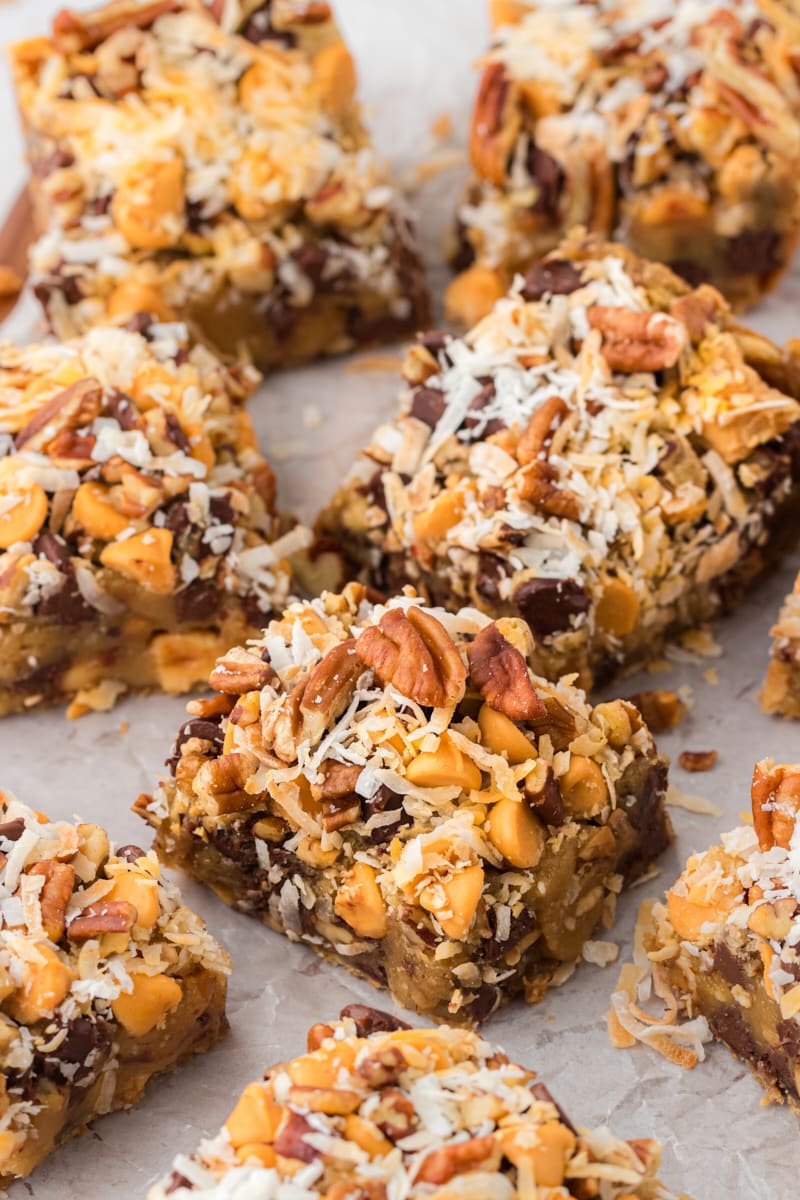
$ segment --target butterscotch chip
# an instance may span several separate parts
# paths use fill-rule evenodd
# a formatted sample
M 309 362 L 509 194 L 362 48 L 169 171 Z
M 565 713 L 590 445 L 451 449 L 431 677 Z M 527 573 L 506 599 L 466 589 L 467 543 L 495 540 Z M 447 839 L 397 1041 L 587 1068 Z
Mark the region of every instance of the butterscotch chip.
M 175 1067 L 188 1056 L 211 1048 L 226 1031 L 225 1002 L 230 960 L 195 913 L 183 906 L 176 887 L 163 881 L 156 857 L 132 846 L 115 850 L 100 826 L 57 821 L 27 807 L 8 792 L 0 794 L 0 877 L 4 926 L 0 938 L 0 1069 L 3 1079 L 4 1128 L 0 1144 L 0 1181 L 5 1188 L 13 1179 L 26 1176 L 58 1145 L 85 1132 L 89 1121 L 135 1102 L 152 1078 Z
M 490 620 L 471 608 L 452 614 L 424 603 L 409 590 L 381 605 L 370 601 L 362 585 L 350 584 L 344 592 L 292 604 L 254 641 L 225 655 L 210 678 L 226 703 L 193 702 L 170 761 L 171 773 L 152 798 L 140 797 L 134 810 L 154 827 L 157 853 L 222 894 L 234 906 L 390 990 L 399 1004 L 446 1021 L 477 1023 L 517 992 L 537 1000 L 612 913 L 612 896 L 646 870 L 672 838 L 665 810 L 666 765 L 636 709 L 619 700 L 593 707 L 572 684 L 552 685 L 532 670 L 533 638 L 520 619 Z M 251 672 L 268 659 L 271 672 L 260 680 Z M 230 687 L 240 677 L 243 692 L 234 700 Z
M 338 1021 L 315 1025 L 309 1033 L 308 1052 L 266 1072 L 262 1079 L 247 1086 L 217 1137 L 205 1140 L 193 1154 L 176 1158 L 174 1172 L 150 1190 L 147 1200 L 238 1195 L 242 1188 L 263 1196 L 297 1188 L 296 1172 L 307 1168 L 303 1192 L 311 1200 L 382 1200 L 397 1193 L 415 1200 L 434 1195 L 496 1197 L 527 1195 L 533 1200 L 563 1194 L 592 1196 L 615 1192 L 626 1200 L 675 1199 L 656 1180 L 662 1147 L 653 1139 L 622 1141 L 606 1128 L 596 1131 L 575 1127 L 536 1073 L 509 1062 L 504 1053 L 469 1031 L 444 1028 L 413 1029 L 388 1014 L 354 1004 L 343 1010 Z M 435 1129 L 423 1097 L 435 1093 L 437 1100 Z
M 756 8 L 737 0 L 718 5 L 660 6 L 656 19 L 634 0 L 611 5 L 598 0 L 567 0 L 554 6 L 533 0 L 497 0 L 493 5 L 493 38 L 480 66 L 470 145 L 473 172 L 457 214 L 452 260 L 459 273 L 451 292 L 451 314 L 467 326 L 490 307 L 473 284 L 489 271 L 507 283 L 552 251 L 564 234 L 577 224 L 603 237 L 624 239 L 637 253 L 666 263 L 693 284 L 712 284 L 739 310 L 755 303 L 789 268 L 800 231 L 800 184 L 795 167 L 800 149 L 800 103 L 783 79 L 791 77 L 798 18 L 786 5 L 772 3 Z M 607 343 L 612 360 L 632 364 L 639 356 L 636 336 L 623 347 L 614 337 Z M 696 307 L 690 322 L 697 333 L 706 315 Z M 647 358 L 653 362 L 653 340 L 648 338 Z
M 429 309 L 424 276 L 403 202 L 371 145 L 357 104 L 355 67 L 328 4 L 284 0 L 258 5 L 246 0 L 113 0 L 89 11 L 61 10 L 49 35 L 13 45 L 11 53 L 18 98 L 32 165 L 32 186 L 40 234 L 31 252 L 31 282 L 54 332 L 64 339 L 105 321 L 146 312 L 164 321 L 185 320 L 195 335 L 228 356 L 272 369 L 382 341 L 398 341 L 424 327 Z
M 662 902 L 648 901 L 637 924 L 635 965 L 628 964 L 613 999 L 610 1027 L 619 1045 L 642 1041 L 677 1061 L 680 1050 L 686 1057 L 682 1065 L 692 1066 L 703 1059 L 703 1044 L 714 1035 L 749 1066 L 771 1101 L 786 1102 L 800 1115 L 800 1045 L 794 1035 L 800 1016 L 800 894 L 796 866 L 796 827 L 800 806 L 800 764 L 778 764 L 767 758 L 755 764 L 751 788 L 753 825 L 743 825 L 723 835 L 721 843 L 689 858 L 685 868 Z M 650 993 L 664 1005 L 663 1017 L 638 1007 L 637 997 Z
M 552 679 L 576 672 L 583 687 L 605 682 L 618 671 L 652 663 L 670 643 L 732 605 L 780 548 L 777 529 L 794 530 L 800 470 L 794 448 L 800 427 L 793 349 L 782 350 L 733 322 L 722 295 L 707 285 L 692 289 L 666 267 L 639 258 L 627 248 L 576 232 L 513 284 L 482 321 L 462 337 L 434 333 L 422 337 L 407 358 L 397 412 L 374 435 L 317 521 L 320 555 L 338 544 L 340 559 L 376 588 L 408 584 L 444 607 L 474 606 L 494 618 L 523 618 L 534 637 L 536 670 Z
M 62 345 L 0 346 L 0 421 L 5 432 L 0 467 L 0 715 L 69 699 L 69 716 L 109 709 L 126 690 L 156 687 L 177 694 L 205 681 L 218 655 L 261 627 L 285 601 L 290 589 L 289 557 L 310 540 L 306 531 L 275 511 L 273 472 L 256 451 L 254 432 L 242 404 L 259 379 L 250 367 L 224 368 L 207 349 L 191 345 L 185 326 L 163 324 L 142 315 L 131 327 L 103 326 Z M 259 660 L 235 677 L 236 694 L 269 680 L 270 664 Z

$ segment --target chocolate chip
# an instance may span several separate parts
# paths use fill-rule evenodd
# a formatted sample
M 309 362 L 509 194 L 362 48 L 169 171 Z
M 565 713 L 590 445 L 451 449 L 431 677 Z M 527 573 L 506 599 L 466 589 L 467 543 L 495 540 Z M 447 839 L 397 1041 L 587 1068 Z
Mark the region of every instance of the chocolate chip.
M 582 286 L 583 282 L 581 274 L 569 260 L 545 259 L 533 265 L 526 274 L 521 294 L 526 301 L 537 301 L 547 294 L 558 295 L 571 294 Z
M 181 756 L 181 748 L 190 738 L 195 738 L 212 743 L 214 747 L 221 751 L 224 740 L 224 735 L 218 723 L 212 720 L 201 718 L 193 718 L 185 723 L 180 729 L 170 755 L 164 764 L 174 773 Z
M 542 1083 L 535 1082 L 530 1085 L 530 1090 L 536 1099 L 554 1106 L 558 1114 L 561 1123 L 577 1137 L 577 1130 L 560 1105 L 555 1099 L 547 1087 Z
M 439 355 L 443 353 L 452 340 L 453 335 L 446 331 L 437 331 L 427 332 L 419 338 L 419 344 L 429 351 L 432 355 L 438 359 Z
M 166 435 L 170 443 L 187 455 L 191 455 L 192 449 L 188 438 L 180 423 L 174 413 L 169 412 L 165 414 L 165 425 Z
M 309 279 L 315 289 L 319 288 L 323 280 L 323 273 L 331 255 L 323 246 L 316 244 L 304 244 L 292 253 L 290 257 L 299 270 Z
M 0 837 L 12 842 L 16 842 L 22 835 L 26 828 L 24 819 L 17 818 L 10 821 L 0 823 Z
M 433 429 L 438 423 L 446 408 L 446 401 L 443 393 L 439 390 L 422 385 L 415 390 L 410 411 L 410 415 L 422 422 Z
M 498 941 L 496 934 L 496 911 L 495 907 L 488 907 L 487 912 L 487 920 L 493 936 L 482 940 L 480 948 L 483 960 L 490 963 L 496 962 L 506 954 L 534 928 L 537 923 L 535 914 L 529 908 L 523 908 L 518 917 L 512 918 L 508 937 Z
M 184 1176 L 177 1171 L 173 1171 L 170 1175 L 165 1188 L 165 1195 L 171 1195 L 181 1189 L 194 1190 L 194 1184 Z
M 772 232 L 762 232 L 752 231 L 727 239 L 726 259 L 730 269 L 736 273 L 749 273 L 760 274 L 769 272 L 782 267 L 783 263 L 780 252 L 781 246 L 781 236 Z
M 690 260 L 679 259 L 671 261 L 668 265 L 682 279 L 694 287 L 698 287 L 709 280 L 710 276 L 708 269 L 701 264 Z
M 36 1072 L 51 1080 L 71 1083 L 75 1086 L 86 1085 L 95 1080 L 110 1054 L 112 1037 L 108 1023 L 100 1018 L 77 1017 L 64 1023 L 56 1022 L 56 1028 L 66 1028 L 65 1036 L 52 1055 L 38 1057 L 35 1061 Z
M 553 774 L 549 767 L 543 788 L 537 792 L 530 791 L 525 786 L 524 793 L 527 802 L 536 815 L 548 826 L 559 827 L 564 824 L 566 815 L 564 801 L 558 783 Z
M 501 1004 L 503 997 L 503 992 L 500 987 L 484 982 L 477 991 L 473 998 L 464 1006 L 464 1011 L 469 1020 L 478 1023 L 488 1018 Z
M 373 844 L 382 844 L 390 840 L 397 833 L 398 826 L 411 823 L 411 818 L 403 806 L 403 797 L 390 789 L 385 785 L 381 785 L 373 796 L 368 800 L 364 800 L 362 806 L 363 819 L 367 820 L 372 814 L 387 812 L 397 812 L 398 816 L 397 821 L 374 827 L 369 838 Z
M 745 987 L 748 981 L 744 962 L 740 960 L 725 942 L 718 942 L 714 948 L 713 963 L 714 970 L 727 982 L 731 985 Z
M 80 302 L 82 295 L 79 278 L 75 273 L 69 273 L 65 264 L 61 264 L 58 268 L 35 283 L 33 289 L 34 295 L 47 311 L 49 301 L 53 293 L 60 294 L 68 305 L 74 305 Z
M 366 1037 L 376 1033 L 397 1031 L 411 1028 L 408 1024 L 387 1012 L 359 1004 L 351 1004 L 342 1009 L 340 1013 L 340 1020 L 350 1019 L 355 1023 L 357 1036 Z
M 67 668 L 68 662 L 67 658 L 44 664 L 32 670 L 28 675 L 15 678 L 14 682 L 7 686 L 14 692 L 26 695 L 36 695 L 40 693 L 58 693 L 56 682 L 63 671 Z
M 128 863 L 134 863 L 139 859 L 146 856 L 146 852 L 140 847 L 134 844 L 128 844 L 121 847 L 116 850 L 116 857 Z
M 453 270 L 460 273 L 470 268 L 475 261 L 476 255 L 475 249 L 468 236 L 467 230 L 463 222 L 459 221 L 456 226 L 455 233 L 455 249 L 450 256 L 449 260 Z
M 537 199 L 532 210 L 554 221 L 557 217 L 565 176 L 562 167 L 554 157 L 531 142 L 526 159 L 527 170 L 539 189 Z
M 304 1116 L 289 1107 L 281 1122 L 273 1144 L 276 1154 L 309 1163 L 320 1157 L 321 1152 L 305 1140 L 307 1135 L 318 1132 Z
M 69 548 L 64 540 L 46 531 L 37 536 L 33 543 L 33 551 L 38 556 L 42 556 L 56 566 L 63 576 L 63 583 L 59 590 L 43 597 L 36 606 L 37 616 L 56 618 L 60 624 L 72 625 L 91 618 L 94 614 L 83 598 L 78 588 Z
M 514 592 L 513 600 L 515 605 L 535 636 L 543 638 L 568 630 L 573 626 L 573 619 L 587 612 L 589 608 L 589 598 L 584 588 L 575 579 L 529 579 L 520 584 Z
M 212 617 L 218 608 L 219 600 L 219 593 L 213 581 L 202 580 L 198 579 L 178 591 L 175 596 L 176 617 L 181 624 L 203 621 Z
M 491 380 L 479 380 L 483 385 L 480 391 L 471 402 L 464 421 L 464 428 L 469 431 L 478 433 L 479 437 L 488 437 L 499 432 L 507 426 L 499 419 L 486 420 L 480 416 L 483 409 L 492 402 L 496 394 L 495 383 Z
M 109 416 L 113 417 L 124 431 L 130 431 L 136 427 L 137 420 L 134 402 L 130 396 L 118 389 L 113 389 L 105 396 L 105 408 Z
M 733 1005 L 720 1009 L 710 1017 L 710 1025 L 716 1036 L 727 1045 L 738 1055 L 747 1061 L 757 1062 L 759 1058 L 758 1050 L 751 1034 L 737 1006 Z
M 510 566 L 505 559 L 485 551 L 479 551 L 475 587 L 478 594 L 489 606 L 495 606 L 501 602 L 500 585 L 501 580 L 507 577 L 511 570 Z
M 235 515 L 229 492 L 227 494 L 212 496 L 209 501 L 209 510 L 212 517 L 221 524 L 226 525 L 230 525 L 234 523 Z

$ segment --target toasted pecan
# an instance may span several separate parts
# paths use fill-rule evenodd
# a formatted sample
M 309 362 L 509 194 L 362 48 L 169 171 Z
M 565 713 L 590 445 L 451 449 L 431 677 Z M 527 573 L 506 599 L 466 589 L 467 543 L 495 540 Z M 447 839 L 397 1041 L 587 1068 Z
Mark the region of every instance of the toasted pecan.
M 587 319 L 591 328 L 599 331 L 602 336 L 601 352 L 612 370 L 624 373 L 653 372 L 674 366 L 687 346 L 689 340 L 686 328 L 681 322 L 665 313 L 638 312 L 626 309 L 596 305 L 587 309 Z
M 251 690 L 258 690 L 276 681 L 277 677 L 271 665 L 243 647 L 235 647 L 217 661 L 209 679 L 209 686 L 220 693 L 231 695 L 240 695 Z
M 99 937 L 108 933 L 129 933 L 139 917 L 135 906 L 126 901 L 100 901 L 89 905 L 68 924 L 67 937 L 72 941 L 84 941 Z
M 751 798 L 754 828 L 762 851 L 766 851 L 778 846 L 788 850 L 794 830 L 797 815 L 800 810 L 800 764 L 790 765 L 776 765 L 771 759 L 763 759 L 755 765 L 751 789 Z
M 71 865 L 51 860 L 34 862 L 25 874 L 44 877 L 44 883 L 39 896 L 42 924 L 49 939 L 57 943 L 64 934 L 66 909 L 72 896 L 75 880 L 75 873 Z
M 441 623 L 429 613 L 417 607 L 412 607 L 405 611 L 395 608 L 385 613 L 377 626 L 371 626 L 360 634 L 356 642 L 356 649 L 361 660 L 372 668 L 382 683 L 392 685 L 403 695 L 424 706 L 437 707 L 457 704 L 464 695 L 466 670 L 454 642 Z
M 481 630 L 467 650 L 471 679 L 488 705 L 513 720 L 528 721 L 547 717 L 547 708 L 534 689 L 524 656 L 501 633 L 496 623 L 491 623 Z

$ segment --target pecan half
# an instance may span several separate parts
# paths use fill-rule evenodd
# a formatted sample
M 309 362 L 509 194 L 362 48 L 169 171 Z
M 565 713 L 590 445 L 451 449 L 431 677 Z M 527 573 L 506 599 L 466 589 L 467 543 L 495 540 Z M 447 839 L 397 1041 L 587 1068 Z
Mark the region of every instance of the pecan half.
M 469 1139 L 468 1141 L 448 1145 L 427 1155 L 415 1177 L 418 1182 L 440 1185 L 445 1184 L 456 1175 L 471 1171 L 483 1165 L 495 1167 L 499 1161 L 501 1153 L 494 1135 L 487 1135 Z
M 329 650 L 308 676 L 299 700 L 299 710 L 302 721 L 301 736 L 307 737 L 313 745 L 347 708 L 359 677 L 365 668 L 358 654 L 355 639 L 348 639 Z
M 48 860 L 34 863 L 25 874 L 44 877 L 44 884 L 39 895 L 42 925 L 49 939 L 57 943 L 64 934 L 66 908 L 72 896 L 75 879 L 75 873 L 72 867 L 66 864 Z
M 482 629 L 467 649 L 471 679 L 488 705 L 513 720 L 526 721 L 547 718 L 547 708 L 534 689 L 524 657 L 500 632 L 495 622 Z
M 544 401 L 533 413 L 516 447 L 516 456 L 519 463 L 524 466 L 532 463 L 549 444 L 555 431 L 562 422 L 568 411 L 568 406 L 561 397 L 553 396 Z
M 86 378 L 75 382 L 54 396 L 36 412 L 15 437 L 14 446 L 18 450 L 26 446 L 30 449 L 42 449 L 56 431 L 51 425 L 57 417 L 60 428 L 75 429 L 90 424 L 99 413 L 102 401 L 102 388 L 95 378 Z
M 356 650 L 362 661 L 368 665 L 383 684 L 395 687 L 401 694 L 426 707 L 442 707 L 456 704 L 464 697 L 466 670 L 456 646 L 443 626 L 435 617 L 419 608 L 413 607 L 404 612 L 400 609 L 392 609 L 385 613 L 378 624 L 363 631 L 356 640 Z
M 665 313 L 645 313 L 619 308 L 596 305 L 586 310 L 589 327 L 600 331 L 602 338 L 601 353 L 612 370 L 627 373 L 658 371 L 674 366 L 689 342 L 687 331 L 682 323 Z
M 139 917 L 135 906 L 125 901 L 101 901 L 89 905 L 71 921 L 67 929 L 67 937 L 72 941 L 84 941 L 99 937 L 107 933 L 129 933 Z
M 546 514 L 573 521 L 580 520 L 581 507 L 579 499 L 573 492 L 559 486 L 560 476 L 557 468 L 547 461 L 538 459 L 532 462 L 521 471 L 518 490 L 520 498 Z
M 788 850 L 794 830 L 797 814 L 800 809 L 800 764 L 790 765 L 777 765 L 769 758 L 756 763 L 752 780 L 751 795 L 754 828 L 762 851 L 766 851 L 778 846 Z
M 269 663 L 262 661 L 259 656 L 243 647 L 235 647 L 217 661 L 209 679 L 210 687 L 220 693 L 237 696 L 249 691 L 258 690 L 277 681 L 277 675 Z
M 493 183 L 502 185 L 506 174 L 508 162 L 521 128 L 520 92 L 518 85 L 511 79 L 502 63 L 491 63 L 485 69 L 479 84 L 470 137 L 470 156 L 472 164 L 478 174 Z
M 193 791 L 203 803 L 208 814 L 215 817 L 258 807 L 261 801 L 261 794 L 251 794 L 245 790 L 245 785 L 258 769 L 258 761 L 253 754 L 234 752 L 205 762 L 195 775 L 192 785 Z
M 70 9 L 63 9 L 56 14 L 53 23 L 53 38 L 59 50 L 68 53 L 93 49 L 122 28 L 148 28 L 158 17 L 181 7 L 177 0 L 152 0 L 148 3 L 139 3 L 132 0 L 113 0 L 95 11 L 87 13 L 76 12 Z

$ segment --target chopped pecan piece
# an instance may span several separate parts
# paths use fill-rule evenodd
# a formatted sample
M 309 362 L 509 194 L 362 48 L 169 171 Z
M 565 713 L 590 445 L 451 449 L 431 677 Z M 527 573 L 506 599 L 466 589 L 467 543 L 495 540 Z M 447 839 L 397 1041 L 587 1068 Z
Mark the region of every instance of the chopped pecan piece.
M 534 461 L 549 444 L 555 431 L 561 423 L 569 410 L 567 404 L 561 397 L 553 396 L 543 402 L 533 413 L 516 447 L 516 457 L 521 465 L 526 466 Z
M 660 371 L 675 365 L 688 344 L 687 330 L 682 323 L 665 313 L 649 313 L 596 305 L 587 309 L 588 322 L 592 329 L 599 330 L 602 336 L 601 352 L 612 370 L 627 373 Z
M 470 141 L 470 157 L 475 170 L 485 178 L 498 185 L 503 184 L 508 160 L 517 138 L 521 123 L 521 115 L 519 103 L 519 87 L 511 78 L 502 63 L 491 63 L 486 67 L 480 82 L 473 119 Z
M 455 1144 L 448 1145 L 427 1155 L 417 1173 L 416 1181 L 442 1186 L 455 1176 L 484 1166 L 488 1169 L 495 1169 L 501 1155 L 497 1141 L 493 1135 L 486 1135 Z
M 308 677 L 299 700 L 299 710 L 302 717 L 302 732 L 314 745 L 326 730 L 347 708 L 359 677 L 365 668 L 362 659 L 358 654 L 355 639 L 349 639 L 331 649 L 314 668 Z
M 276 674 L 271 666 L 243 647 L 235 647 L 217 661 L 209 680 L 209 686 L 218 692 L 229 695 L 240 695 L 249 691 L 258 690 L 278 680 Z
M 528 721 L 547 717 L 547 709 L 533 687 L 526 661 L 523 656 L 500 632 L 495 622 L 482 629 L 467 649 L 471 679 L 488 705 L 513 720 Z
M 260 804 L 260 793 L 252 794 L 245 790 L 246 782 L 256 773 L 258 761 L 253 754 L 233 752 L 203 763 L 194 778 L 192 786 L 195 793 L 204 803 L 209 815 L 218 816 L 255 808 Z
M 362 661 L 372 668 L 382 683 L 395 687 L 401 694 L 426 707 L 441 707 L 457 704 L 464 696 L 466 669 L 454 643 L 441 623 L 430 614 L 416 607 L 406 610 L 392 609 L 385 613 L 378 624 L 363 631 L 356 641 L 357 652 Z
M 716 762 L 719 754 L 713 750 L 703 752 L 691 751 L 682 751 L 679 755 L 679 765 L 685 770 L 689 772 L 704 772 L 712 769 Z
M 67 931 L 68 938 L 73 941 L 84 941 L 99 937 L 108 933 L 128 933 L 136 923 L 138 916 L 136 908 L 126 901 L 101 901 L 94 904 L 89 905 L 76 917 L 69 924 Z
M 17 451 L 28 445 L 28 449 L 41 449 L 38 433 L 43 435 L 46 442 L 52 434 L 51 425 L 57 417 L 60 426 L 75 429 L 90 423 L 99 413 L 103 395 L 102 388 L 96 379 L 86 378 L 75 382 L 54 396 L 34 414 L 24 427 L 16 434 L 14 445 Z
M 67 864 L 49 860 L 34 863 L 25 874 L 44 877 L 44 884 L 39 896 L 42 924 L 49 939 L 57 943 L 64 934 L 66 908 L 72 896 L 75 879 L 75 873 L 72 867 Z
M 128 28 L 147 28 L 160 16 L 179 8 L 177 0 L 151 0 L 141 3 L 130 0 L 115 0 L 94 12 L 82 13 L 65 8 L 56 14 L 53 23 L 54 38 L 59 49 L 67 53 L 93 49 L 120 30 Z
M 276 1153 L 285 1157 L 302 1161 L 308 1163 L 319 1157 L 322 1153 L 305 1140 L 307 1134 L 315 1132 L 314 1128 L 305 1117 L 291 1109 L 286 1109 L 275 1139 L 274 1148 Z
M 556 467 L 547 461 L 535 459 L 520 473 L 519 494 L 521 499 L 530 503 L 545 514 L 573 521 L 578 521 L 581 513 L 580 501 L 574 493 L 559 486 L 560 476 Z

